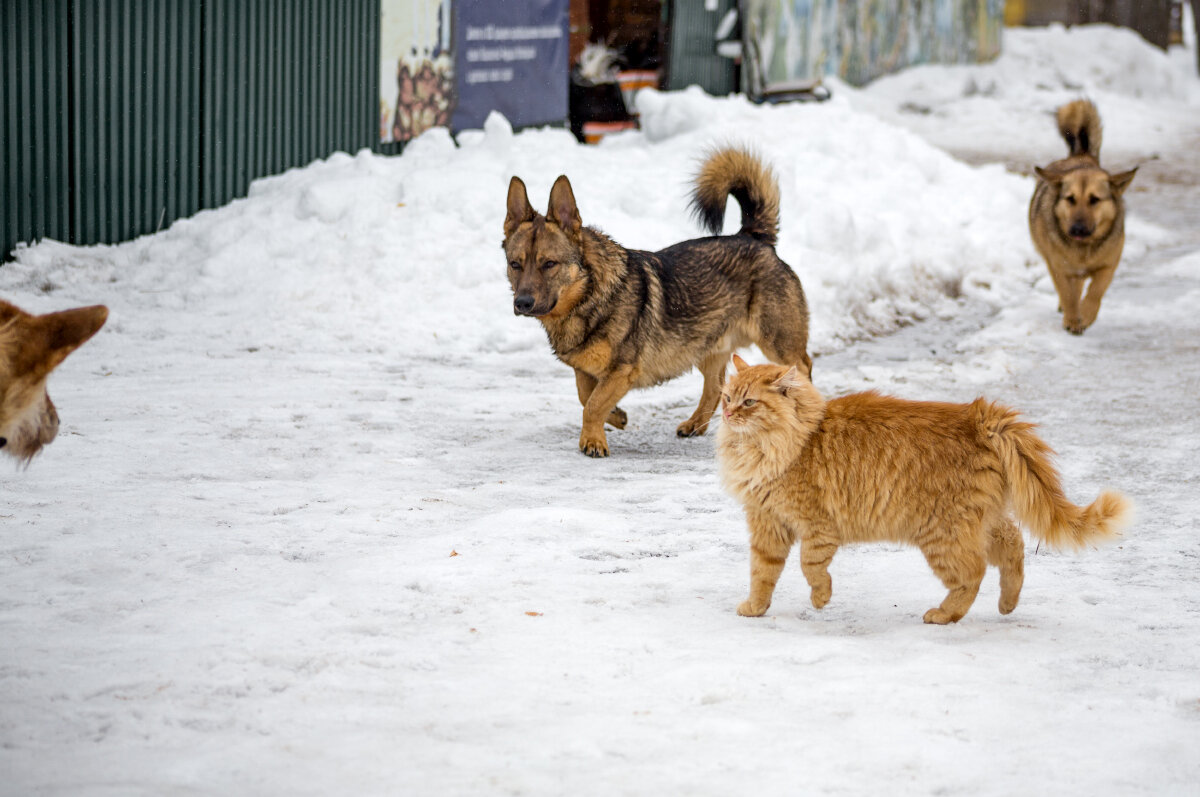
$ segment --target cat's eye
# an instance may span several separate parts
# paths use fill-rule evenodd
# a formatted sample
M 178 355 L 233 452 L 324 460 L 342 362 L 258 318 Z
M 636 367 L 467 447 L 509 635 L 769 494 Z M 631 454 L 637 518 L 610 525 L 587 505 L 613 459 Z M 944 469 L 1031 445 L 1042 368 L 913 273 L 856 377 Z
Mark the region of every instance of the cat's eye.
M 522 266 L 515 261 L 510 261 L 509 266 L 513 271 L 522 271 Z
M 1065 199 L 1069 205 L 1074 206 L 1076 203 L 1076 199 L 1074 195 L 1066 195 Z
M 548 260 L 543 263 L 541 267 L 543 271 L 548 271 L 554 269 L 558 264 L 556 261 Z
M 757 400 L 752 398 L 747 398 L 743 400 L 743 406 L 749 407 L 754 406 L 757 402 Z
M 1091 195 L 1088 200 L 1088 204 L 1092 206 L 1096 205 L 1100 200 L 1097 196 Z

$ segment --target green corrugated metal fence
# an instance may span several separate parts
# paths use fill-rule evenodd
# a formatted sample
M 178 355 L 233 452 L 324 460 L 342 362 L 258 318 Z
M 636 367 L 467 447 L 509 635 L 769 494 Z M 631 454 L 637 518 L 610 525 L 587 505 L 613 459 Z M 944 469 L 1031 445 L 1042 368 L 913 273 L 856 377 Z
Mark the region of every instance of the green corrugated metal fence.
M 375 145 L 378 139 L 378 86 L 379 0 L 264 0 L 254 3 L 220 0 L 205 3 L 204 158 L 213 167 L 205 170 L 202 200 L 206 207 L 220 205 L 244 193 L 251 179 L 306 163 L 339 150 L 352 152 Z
M 201 21 L 197 4 L 182 0 L 90 0 L 72 3 L 70 83 L 73 95 L 70 112 L 73 162 L 72 221 L 66 239 L 82 244 L 118 241 L 153 231 L 201 208 L 198 181 L 201 161 L 200 136 L 195 124 L 200 117 Z M 46 232 L 49 237 L 63 237 L 62 231 Z
M 245 194 L 251 180 L 333 153 L 377 145 L 379 0 L 1 0 L 0 5 L 0 114 L 0 179 L 0 250 L 6 257 L 16 243 L 48 237 L 83 244 L 124 240 L 165 227 L 176 219 Z
M 0 0 L 0 151 L 0 241 L 6 253 L 16 241 L 55 233 L 62 237 L 69 228 L 70 179 L 68 53 L 69 0 Z

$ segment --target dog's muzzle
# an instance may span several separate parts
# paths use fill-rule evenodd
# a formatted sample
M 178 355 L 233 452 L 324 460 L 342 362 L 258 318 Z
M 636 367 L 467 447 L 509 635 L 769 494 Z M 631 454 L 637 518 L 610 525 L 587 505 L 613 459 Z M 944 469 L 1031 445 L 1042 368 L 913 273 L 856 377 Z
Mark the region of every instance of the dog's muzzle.
M 1069 228 L 1068 233 L 1072 238 L 1081 239 L 1087 239 L 1091 234 L 1092 230 L 1081 222 L 1076 222 Z
M 532 295 L 519 295 L 514 298 L 514 313 L 518 315 L 531 315 L 536 301 Z

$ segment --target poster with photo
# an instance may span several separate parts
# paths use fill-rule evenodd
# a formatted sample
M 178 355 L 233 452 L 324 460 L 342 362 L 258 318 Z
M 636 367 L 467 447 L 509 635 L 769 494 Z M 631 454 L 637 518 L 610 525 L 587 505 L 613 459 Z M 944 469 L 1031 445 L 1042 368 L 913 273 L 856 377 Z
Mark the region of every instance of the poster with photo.
M 489 112 L 500 111 L 514 127 L 566 122 L 568 114 L 568 0 L 380 0 L 380 140 L 385 143 L 409 141 L 432 127 L 443 126 L 455 131 L 481 127 Z
M 406 141 L 435 126 L 449 126 L 454 105 L 454 62 L 451 50 L 452 36 L 453 0 L 380 0 L 380 140 L 385 143 Z

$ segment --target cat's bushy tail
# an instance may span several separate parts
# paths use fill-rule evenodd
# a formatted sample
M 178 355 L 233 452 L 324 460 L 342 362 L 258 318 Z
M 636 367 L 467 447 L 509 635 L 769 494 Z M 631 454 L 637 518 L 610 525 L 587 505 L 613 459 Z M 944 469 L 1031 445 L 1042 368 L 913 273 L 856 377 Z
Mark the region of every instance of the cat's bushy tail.
M 1087 507 L 1076 506 L 1066 499 L 1051 459 L 1053 451 L 1033 430 L 1035 425 L 1020 420 L 1017 411 L 981 400 L 975 402 L 980 430 L 999 458 L 1015 514 L 1036 537 L 1057 548 L 1079 548 L 1117 536 L 1132 521 L 1132 505 L 1121 493 L 1105 490 Z

